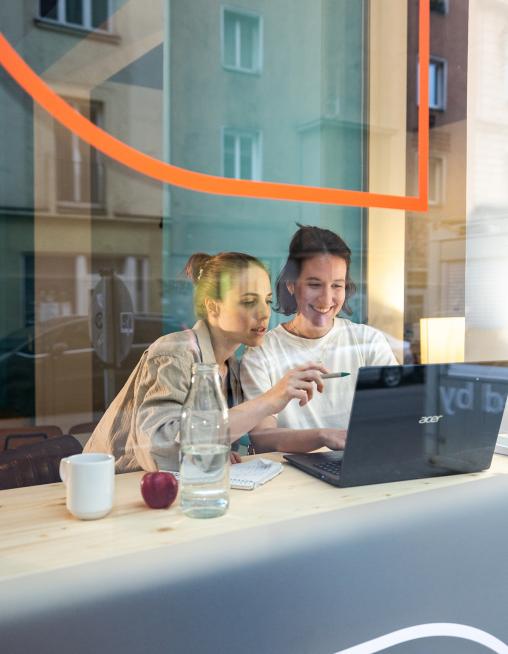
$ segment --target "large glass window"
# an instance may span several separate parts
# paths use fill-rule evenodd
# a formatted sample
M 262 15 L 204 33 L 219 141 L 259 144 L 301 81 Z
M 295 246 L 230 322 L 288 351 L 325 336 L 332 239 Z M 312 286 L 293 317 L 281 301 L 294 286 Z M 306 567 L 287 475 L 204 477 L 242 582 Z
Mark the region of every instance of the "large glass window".
M 201 192 L 166 183 L 110 158 L 32 100 L 2 68 L 0 74 L 0 253 L 4 269 L 0 294 L 0 419 L 8 424 L 56 423 L 65 431 L 79 422 L 95 422 L 133 368 L 144 347 L 164 331 L 175 331 L 193 324 L 192 285 L 181 270 L 193 252 L 246 251 L 264 260 L 274 282 L 285 260 L 290 239 L 298 223 L 324 226 L 340 234 L 352 249 L 351 275 L 359 290 L 351 301 L 354 322 L 366 322 L 387 334 L 400 361 L 420 361 L 420 322 L 422 318 L 464 317 L 468 358 L 504 360 L 508 351 L 506 302 L 501 301 L 501 280 L 506 278 L 507 186 L 506 42 L 508 11 L 504 4 L 475 0 L 430 2 L 429 114 L 428 159 L 421 158 L 419 0 L 346 0 L 228 3 L 217 0 L 170 0 L 150 3 L 103 0 L 42 0 L 2 4 L 2 32 L 25 61 L 76 113 L 132 151 L 185 170 L 259 188 L 265 182 L 307 190 L 296 200 Z M 134 332 L 132 347 L 123 359 L 109 364 L 93 336 L 101 289 L 106 287 L 129 304 Z M 315 189 L 345 190 L 347 201 L 316 200 Z M 424 167 L 428 174 L 427 207 L 415 206 Z M 286 319 L 274 311 L 270 327 Z

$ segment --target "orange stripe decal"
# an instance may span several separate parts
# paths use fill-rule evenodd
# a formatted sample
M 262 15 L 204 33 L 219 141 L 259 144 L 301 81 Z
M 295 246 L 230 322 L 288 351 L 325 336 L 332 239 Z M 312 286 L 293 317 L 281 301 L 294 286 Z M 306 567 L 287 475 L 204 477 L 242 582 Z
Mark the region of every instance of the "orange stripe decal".
M 428 115 L 429 14 L 429 0 L 420 0 L 420 19 L 419 42 L 421 83 L 420 88 L 418 152 L 419 169 L 418 178 L 418 196 L 399 196 L 330 188 L 324 188 L 302 185 L 232 179 L 192 171 L 175 166 L 145 154 L 105 132 L 76 111 L 47 85 L 26 63 L 17 53 L 4 36 L 0 33 L 0 63 L 11 76 L 39 106 L 46 110 L 53 118 L 90 145 L 108 157 L 136 172 L 164 183 L 203 193 L 254 198 L 364 207 L 372 207 L 423 212 L 427 210 L 429 120 Z

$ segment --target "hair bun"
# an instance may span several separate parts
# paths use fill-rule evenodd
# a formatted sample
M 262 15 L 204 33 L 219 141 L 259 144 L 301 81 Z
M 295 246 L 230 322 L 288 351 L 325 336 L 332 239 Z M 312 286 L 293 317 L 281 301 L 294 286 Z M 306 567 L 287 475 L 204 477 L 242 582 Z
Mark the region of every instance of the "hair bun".
M 183 271 L 186 276 L 195 284 L 201 279 L 204 266 L 214 257 L 205 253 L 196 253 L 190 256 L 185 266 Z

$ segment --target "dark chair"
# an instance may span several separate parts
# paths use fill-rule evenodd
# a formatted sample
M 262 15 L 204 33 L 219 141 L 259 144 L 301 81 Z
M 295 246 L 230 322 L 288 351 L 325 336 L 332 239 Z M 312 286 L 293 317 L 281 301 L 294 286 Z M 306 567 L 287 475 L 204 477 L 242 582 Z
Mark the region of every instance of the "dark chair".
M 64 457 L 82 452 L 82 445 L 72 436 L 66 435 L 55 438 L 50 438 L 41 442 L 0 452 L 0 490 L 51 483 L 60 482 L 59 469 L 60 460 Z
M 49 439 L 63 436 L 62 430 L 57 425 L 36 425 L 34 426 L 4 427 L 0 429 L 0 452 L 3 451 L 15 449 L 19 447 L 45 441 Z
M 84 447 L 98 423 L 97 421 L 95 422 L 80 423 L 72 426 L 68 431 L 68 433 L 76 438 L 81 444 Z

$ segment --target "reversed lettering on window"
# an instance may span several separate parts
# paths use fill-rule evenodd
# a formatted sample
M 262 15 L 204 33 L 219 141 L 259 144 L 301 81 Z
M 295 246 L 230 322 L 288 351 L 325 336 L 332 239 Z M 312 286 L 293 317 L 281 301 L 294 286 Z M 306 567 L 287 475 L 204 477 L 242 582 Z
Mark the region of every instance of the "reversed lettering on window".
M 474 382 L 465 382 L 462 387 L 440 386 L 439 390 L 444 412 L 447 415 L 454 415 L 457 410 L 472 410 L 474 401 Z M 482 410 L 488 413 L 503 413 L 507 396 L 507 392 L 502 392 L 493 389 L 492 383 L 484 383 L 481 388 L 481 398 Z

